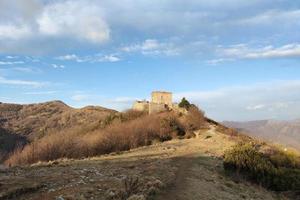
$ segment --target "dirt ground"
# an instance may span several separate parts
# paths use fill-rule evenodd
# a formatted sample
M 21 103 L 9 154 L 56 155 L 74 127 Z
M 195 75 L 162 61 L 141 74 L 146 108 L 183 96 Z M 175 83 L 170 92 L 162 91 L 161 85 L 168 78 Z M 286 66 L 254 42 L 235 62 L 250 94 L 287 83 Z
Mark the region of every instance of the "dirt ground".
M 70 199 L 86 199 L 113 200 L 117 199 L 142 200 L 147 199 L 156 200 L 173 200 L 226 199 L 230 200 L 247 199 L 260 199 L 264 200 L 281 199 L 288 199 L 285 197 L 268 191 L 256 185 L 243 181 L 237 181 L 225 175 L 222 164 L 222 155 L 224 151 L 232 146 L 236 142 L 229 136 L 217 132 L 215 127 L 211 126 L 210 129 L 198 131 L 194 139 L 174 140 L 136 149 L 126 152 L 117 153 L 81 160 L 62 160 L 45 163 L 38 163 L 34 165 L 25 167 L 16 167 L 8 169 L 0 169 L 0 200 L 5 199 L 30 199 L 35 200 L 46 199 L 55 199 L 59 200 Z

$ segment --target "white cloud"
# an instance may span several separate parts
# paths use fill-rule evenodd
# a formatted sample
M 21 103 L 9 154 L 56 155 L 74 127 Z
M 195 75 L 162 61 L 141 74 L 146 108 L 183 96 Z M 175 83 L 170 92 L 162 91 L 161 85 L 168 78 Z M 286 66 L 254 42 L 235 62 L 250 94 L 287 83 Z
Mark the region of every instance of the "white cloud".
M 104 13 L 103 9 L 98 4 L 91 0 L 86 1 L 81 0 L 54 1 L 41 3 L 35 0 L 31 0 L 24 2 L 16 2 L 12 0 L 12 2 L 4 2 L 0 10 L 3 14 L 3 21 L 0 17 L 0 41 L 2 44 L 3 51 L 11 45 L 15 46 L 19 44 L 18 41 L 24 43 L 29 42 L 33 43 L 37 42 L 46 41 L 50 39 L 58 40 L 60 39 L 77 41 L 82 42 L 87 42 L 97 44 L 102 44 L 110 39 L 110 29 L 103 17 Z M 10 10 L 10 14 L 6 11 Z
M 251 105 L 246 107 L 247 110 L 257 110 L 262 109 L 266 107 L 264 104 L 260 104 L 256 105 Z
M 294 23 L 300 24 L 300 10 L 268 10 L 268 11 L 258 14 L 254 16 L 243 19 L 240 19 L 235 22 L 239 23 L 237 24 L 249 26 L 250 25 L 266 25 L 279 24 L 284 23 L 285 25 L 288 24 L 296 24 Z
M 228 47 L 224 47 L 220 46 L 217 50 L 217 55 L 222 56 L 226 58 L 221 58 L 218 60 L 235 59 L 233 58 L 246 59 L 250 59 L 271 58 L 285 58 L 296 57 L 300 57 L 300 44 L 298 43 L 293 43 L 291 44 L 287 44 L 282 46 L 276 47 L 269 45 L 271 46 L 255 47 L 250 47 L 246 44 L 242 44 L 234 45 Z
M 66 55 L 57 57 L 58 60 L 76 60 L 77 61 L 79 59 L 78 56 L 77 56 L 74 54 L 70 54 Z
M 41 10 L 43 1 L 45 0 L 1 0 L 0 3 L 0 19 L 4 21 L 13 20 L 11 21 L 16 21 L 20 20 L 29 21 L 36 16 L 37 13 Z
M 25 57 L 27 61 L 35 63 L 40 62 L 40 59 L 36 58 L 37 57 L 26 56 Z
M 36 91 L 32 92 L 26 92 L 22 94 L 29 95 L 49 95 L 57 93 L 57 91 Z
M 76 1 L 72 1 L 60 2 L 47 5 L 44 9 L 42 15 L 37 19 L 37 23 L 39 27 L 39 33 L 50 36 L 58 36 L 75 37 L 79 39 L 83 39 L 95 43 L 102 43 L 108 40 L 110 36 L 110 30 L 107 24 L 104 20 L 102 16 L 103 12 L 100 8 L 91 1 L 81 1 L 83 0 Z
M 105 55 L 105 56 L 99 59 L 98 61 L 103 62 L 117 62 L 121 60 L 120 58 L 114 55 Z
M 139 44 L 135 44 L 127 46 L 121 47 L 121 50 L 125 52 L 131 53 L 132 52 L 137 52 L 146 55 L 163 55 L 172 56 L 179 55 L 180 53 L 180 49 L 174 44 L 170 42 L 159 42 L 158 40 L 154 39 L 148 39 L 143 42 Z
M 12 56 L 8 55 L 7 54 L 6 59 L 16 59 L 20 57 L 16 56 Z
M 0 61 L 0 65 L 10 65 L 23 64 L 26 62 L 22 61 Z
M 31 81 L 25 80 L 9 79 L 2 77 L 0 77 L 0 84 L 7 85 L 25 86 L 34 87 L 42 87 L 47 85 L 49 83 L 43 82 Z
M 66 61 L 75 61 L 80 63 L 85 62 L 93 63 L 102 62 L 116 62 L 121 61 L 121 57 L 120 59 L 117 55 L 112 54 L 106 55 L 99 54 L 87 56 L 80 56 L 73 54 L 67 54 L 62 56 L 56 57 L 56 59 Z
M 32 34 L 32 30 L 28 26 L 24 25 L 21 26 L 9 24 L 7 25 L 3 24 L 2 26 L 0 23 L 0 40 L 12 39 L 13 40 L 24 39 Z
M 246 85 L 238 87 L 231 87 L 223 88 L 207 91 L 201 91 L 178 93 L 174 95 L 174 96 L 177 101 L 184 97 L 185 97 L 193 103 L 197 104 L 206 112 L 208 116 L 218 120 L 233 120 L 237 121 L 246 120 L 271 119 L 273 118 L 284 119 L 294 119 L 300 117 L 300 80 L 289 81 L 274 81 L 250 85 Z
M 52 64 L 50 65 L 54 68 L 58 68 L 63 69 L 66 67 L 63 65 L 56 64 Z
M 216 65 L 226 62 L 230 62 L 235 60 L 236 59 L 228 58 L 221 58 L 217 59 L 207 60 L 206 63 L 210 65 Z
M 267 0 L 263 1 L 255 0 L 244 2 L 237 0 L 213 0 L 209 2 L 201 0 L 194 0 L 186 1 L 182 0 L 166 1 L 162 2 L 158 0 L 149 1 L 143 0 L 137 2 L 133 0 L 112 1 L 108 0 L 97 1 L 93 0 L 1 0 L 0 4 L 0 51 L 7 53 L 42 53 L 58 50 L 62 52 L 79 47 L 83 49 L 98 49 L 99 45 L 108 41 L 113 45 L 119 46 L 125 42 L 130 45 L 122 49 L 129 51 L 138 51 L 146 55 L 176 55 L 181 54 L 182 46 L 175 45 L 171 42 L 160 42 L 161 38 L 180 37 L 183 45 L 199 38 L 205 36 L 208 42 L 213 42 L 215 37 L 226 43 L 233 40 L 233 33 L 235 41 L 241 41 L 279 33 L 293 41 L 297 40 L 297 31 L 299 27 L 299 18 L 300 10 L 295 8 L 291 3 L 286 3 L 282 6 L 281 0 Z M 267 34 L 265 30 L 258 29 L 248 24 L 260 24 L 256 22 L 274 25 Z M 157 39 L 148 39 L 141 43 L 134 44 L 134 41 L 143 41 L 144 37 Z M 285 26 L 281 30 L 277 30 L 281 25 Z M 270 6 L 274 10 L 269 10 Z M 204 54 L 206 50 L 202 50 Z
M 23 72 L 30 73 L 39 72 L 40 70 L 39 69 L 35 69 L 28 67 L 16 67 L 12 68 L 13 70 Z

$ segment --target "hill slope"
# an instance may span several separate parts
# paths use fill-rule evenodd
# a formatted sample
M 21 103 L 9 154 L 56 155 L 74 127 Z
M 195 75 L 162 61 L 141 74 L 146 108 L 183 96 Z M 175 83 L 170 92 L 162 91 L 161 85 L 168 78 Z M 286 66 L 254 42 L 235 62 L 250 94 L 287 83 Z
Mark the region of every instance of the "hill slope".
M 2 157 L 17 146 L 21 146 L 26 143 L 43 137 L 48 134 L 67 131 L 71 129 L 77 131 L 81 129 L 96 126 L 100 126 L 102 121 L 108 116 L 116 111 L 100 107 L 91 106 L 80 109 L 76 109 L 68 106 L 60 101 L 53 101 L 44 103 L 23 105 L 15 104 L 0 103 L 0 163 Z
M 227 121 L 222 123 L 229 127 L 238 129 L 242 131 L 246 132 L 250 135 L 264 139 L 273 142 L 281 144 L 286 146 L 290 146 L 300 150 L 300 120 L 285 121 L 273 120 L 259 120 L 259 121 L 237 122 L 233 122 Z
M 197 131 L 196 138 L 183 140 L 174 140 L 132 150 L 127 152 L 123 152 L 82 160 L 64 160 L 46 163 L 36 164 L 30 167 L 21 167 L 12 168 L 0 171 L 0 199 L 101 199 L 105 200 L 112 199 L 127 199 L 130 195 L 132 199 L 137 199 L 141 200 L 146 199 L 170 200 L 177 199 L 226 199 L 230 200 L 249 199 L 261 199 L 265 200 L 282 199 L 287 199 L 279 196 L 260 187 L 243 181 L 235 182 L 225 175 L 220 156 L 227 149 L 237 142 L 234 137 L 220 133 L 218 127 L 211 125 L 208 130 Z

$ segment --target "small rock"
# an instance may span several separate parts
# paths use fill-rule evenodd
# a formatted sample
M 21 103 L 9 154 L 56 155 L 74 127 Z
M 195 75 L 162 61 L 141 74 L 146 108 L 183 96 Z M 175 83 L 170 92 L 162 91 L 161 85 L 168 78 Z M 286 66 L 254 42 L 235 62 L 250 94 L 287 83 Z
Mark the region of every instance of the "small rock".
M 55 199 L 58 200 L 63 200 L 65 199 L 61 196 L 59 196 Z
M 158 179 L 156 179 L 156 180 L 152 182 L 152 184 L 153 186 L 159 188 L 161 188 L 165 185 Z
M 107 196 L 111 198 L 116 196 L 115 192 L 111 191 L 109 191 L 107 195 Z
M 128 198 L 126 199 L 129 200 L 145 200 L 147 199 L 143 196 L 145 195 L 133 195 Z
M 50 193 L 51 192 L 55 192 L 55 189 L 49 189 L 48 192 Z

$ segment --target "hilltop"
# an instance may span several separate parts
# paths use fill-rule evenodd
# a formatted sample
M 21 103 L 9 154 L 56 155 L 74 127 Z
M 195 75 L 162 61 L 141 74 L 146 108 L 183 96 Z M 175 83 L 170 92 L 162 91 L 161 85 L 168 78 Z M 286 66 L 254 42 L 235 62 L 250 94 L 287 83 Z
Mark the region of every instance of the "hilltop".
M 118 111 L 116 111 L 97 106 L 90 106 L 79 109 L 72 108 L 61 101 L 52 101 L 43 103 L 22 105 L 16 104 L 0 103 L 0 161 L 10 152 L 16 147 L 21 147 L 26 144 L 50 134 L 60 132 L 64 132 L 72 130 L 80 130 L 99 125 L 108 116 Z

